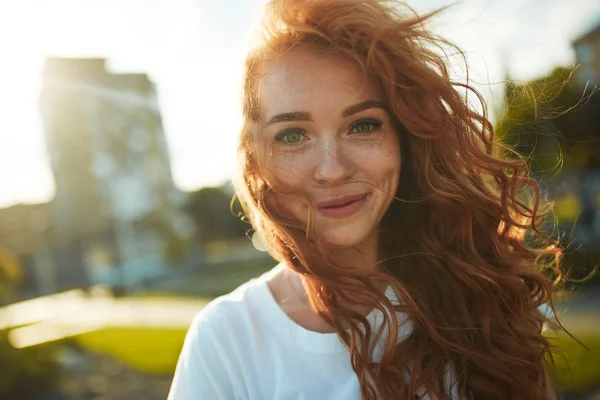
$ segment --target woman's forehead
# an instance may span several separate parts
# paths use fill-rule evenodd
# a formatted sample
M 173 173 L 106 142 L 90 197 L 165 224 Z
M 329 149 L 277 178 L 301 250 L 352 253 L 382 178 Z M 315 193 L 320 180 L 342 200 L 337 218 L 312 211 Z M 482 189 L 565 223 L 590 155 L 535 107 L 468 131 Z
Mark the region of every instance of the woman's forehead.
M 364 72 L 356 62 L 340 55 L 315 55 L 308 53 L 299 53 L 281 57 L 271 62 L 265 69 L 262 81 L 260 86 L 259 99 L 263 115 L 267 118 L 274 114 L 300 110 L 309 111 L 327 106 L 337 105 L 343 107 L 368 99 L 384 101 L 383 91 L 378 81 Z

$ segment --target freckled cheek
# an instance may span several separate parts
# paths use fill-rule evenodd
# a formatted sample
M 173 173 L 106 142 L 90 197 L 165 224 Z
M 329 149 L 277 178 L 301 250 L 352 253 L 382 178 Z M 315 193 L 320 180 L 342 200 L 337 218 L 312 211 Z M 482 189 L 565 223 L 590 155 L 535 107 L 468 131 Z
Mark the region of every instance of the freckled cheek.
M 375 172 L 377 171 L 385 173 L 382 176 L 390 174 L 399 169 L 400 165 L 400 150 L 398 145 L 393 142 L 383 142 L 372 146 L 359 149 L 351 154 L 349 158 L 369 170 L 371 170 L 377 175 L 381 175 Z
M 388 174 L 392 175 L 395 179 L 399 179 L 400 172 L 401 168 L 401 161 L 400 150 L 396 145 L 396 149 L 392 152 L 388 153 L 385 157 L 386 163 L 386 167 Z
M 309 161 L 295 155 L 280 155 L 278 156 L 274 156 L 270 165 L 269 172 L 274 185 L 282 185 L 290 189 L 301 189 L 306 187 L 307 181 L 310 177 L 309 165 L 310 165 Z
M 309 162 L 306 158 L 296 154 L 283 154 L 281 155 L 274 155 L 270 163 L 269 171 L 271 176 L 270 183 L 277 194 L 275 198 L 280 208 L 286 212 L 290 213 L 300 220 L 306 222 L 308 214 L 308 210 L 311 206 L 310 196 L 306 189 L 310 187 L 310 171 Z
M 401 166 L 400 148 L 396 141 L 390 141 L 386 143 L 383 143 L 377 150 L 370 154 L 369 160 L 365 159 L 364 165 L 372 171 L 372 175 L 375 180 L 379 181 L 378 184 L 394 192 L 397 188 Z

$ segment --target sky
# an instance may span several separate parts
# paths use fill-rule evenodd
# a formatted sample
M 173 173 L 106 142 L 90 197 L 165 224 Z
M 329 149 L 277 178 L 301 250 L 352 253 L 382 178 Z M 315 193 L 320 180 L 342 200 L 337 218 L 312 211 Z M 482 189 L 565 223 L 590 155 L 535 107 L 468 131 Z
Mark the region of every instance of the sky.
M 54 184 L 48 161 L 37 105 L 40 88 L 40 71 L 46 56 L 105 57 L 112 72 L 146 72 L 156 84 L 176 187 L 186 191 L 219 184 L 230 178 L 234 168 L 235 146 L 240 123 L 239 99 L 243 60 L 251 34 L 266 0 L 0 0 L 0 207 L 21 203 L 47 202 L 54 196 Z M 407 0 L 419 13 L 447 5 L 453 5 L 436 19 L 432 28 L 461 47 L 468 54 L 470 77 L 494 109 L 501 100 L 501 83 L 508 72 L 512 78 L 524 81 L 543 76 L 557 66 L 573 66 L 575 62 L 571 41 L 600 23 L 600 2 L 595 0 L 464 0 L 460 2 L 444 0 Z

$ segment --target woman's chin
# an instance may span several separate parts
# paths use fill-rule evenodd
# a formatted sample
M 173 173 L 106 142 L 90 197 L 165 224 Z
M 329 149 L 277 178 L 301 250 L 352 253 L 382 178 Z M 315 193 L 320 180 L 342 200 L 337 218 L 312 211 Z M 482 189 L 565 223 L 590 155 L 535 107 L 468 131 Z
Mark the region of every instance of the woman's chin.
M 360 232 L 345 232 L 342 230 L 338 231 L 332 232 L 322 232 L 319 236 L 325 246 L 329 248 L 338 248 L 342 249 L 347 248 L 356 248 L 360 247 L 365 241 L 368 235 L 368 234 Z

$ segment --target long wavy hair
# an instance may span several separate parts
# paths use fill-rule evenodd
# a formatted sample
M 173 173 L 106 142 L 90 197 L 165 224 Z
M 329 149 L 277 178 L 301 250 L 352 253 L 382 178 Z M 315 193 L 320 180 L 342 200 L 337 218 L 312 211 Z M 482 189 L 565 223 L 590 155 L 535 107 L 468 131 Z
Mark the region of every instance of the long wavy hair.
M 236 191 L 247 217 L 261 235 L 271 255 L 305 276 L 310 304 L 336 331 L 349 350 L 364 399 L 420 398 L 423 393 L 438 399 L 451 399 L 447 377 L 450 370 L 457 394 L 474 399 L 546 399 L 547 378 L 545 370 L 551 346 L 540 330 L 546 319 L 536 307 L 552 301 L 554 286 L 562 277 L 559 262 L 560 252 L 543 233 L 542 225 L 551 208 L 541 197 L 539 185 L 529 177 L 526 162 L 499 144 L 485 112 L 484 98 L 468 84 L 452 80 L 445 56 L 449 49 L 463 55 L 458 48 L 431 33 L 425 25 L 437 12 L 419 16 L 404 4 L 375 0 L 273 0 L 267 5 L 260 44 L 251 51 L 246 62 L 243 99 L 243 123 L 238 150 L 239 164 Z M 380 258 L 377 269 L 348 268 L 328 258 L 322 242 L 311 232 L 312 228 L 278 210 L 269 176 L 267 151 L 258 143 L 257 132 L 261 129 L 260 90 L 262 77 L 270 62 L 296 52 L 342 55 L 356 62 L 367 76 L 375 77 L 382 87 L 400 139 L 402 166 L 398 191 L 380 226 Z M 381 310 L 385 322 L 376 332 L 362 313 L 356 312 L 356 304 Z M 374 282 L 385 281 L 399 293 L 400 304 L 391 302 Z M 395 313 L 404 313 L 412 323 L 411 333 L 398 342 L 400 320 Z M 373 360 L 375 339 L 386 337 L 382 360 Z M 481 102 L 481 112 L 469 106 L 468 94 Z

